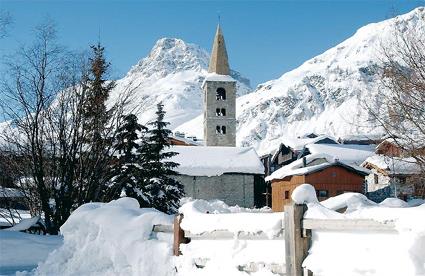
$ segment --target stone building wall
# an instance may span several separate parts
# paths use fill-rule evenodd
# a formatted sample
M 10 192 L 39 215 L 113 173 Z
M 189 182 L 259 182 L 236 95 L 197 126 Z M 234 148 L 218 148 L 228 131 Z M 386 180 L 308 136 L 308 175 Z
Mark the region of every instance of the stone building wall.
M 191 197 L 195 199 L 206 199 L 204 200 L 218 199 L 223 201 L 229 205 L 238 205 L 242 207 L 254 207 L 254 175 L 242 174 L 222 174 L 224 175 L 211 177 L 203 176 L 193 176 L 181 175 L 173 176 L 173 178 L 181 182 L 184 186 L 187 197 Z

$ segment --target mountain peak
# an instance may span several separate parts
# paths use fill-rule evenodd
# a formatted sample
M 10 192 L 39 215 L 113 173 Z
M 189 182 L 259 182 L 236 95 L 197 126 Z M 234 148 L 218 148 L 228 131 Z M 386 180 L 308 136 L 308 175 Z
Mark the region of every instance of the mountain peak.
M 148 56 L 139 61 L 129 72 L 128 75 L 137 74 L 141 74 L 145 77 L 149 77 L 153 75 L 158 75 L 159 77 L 163 77 L 169 74 L 187 70 L 199 71 L 206 70 L 208 63 L 208 53 L 195 44 L 187 43 L 181 39 L 173 38 L 160 38 L 155 44 Z

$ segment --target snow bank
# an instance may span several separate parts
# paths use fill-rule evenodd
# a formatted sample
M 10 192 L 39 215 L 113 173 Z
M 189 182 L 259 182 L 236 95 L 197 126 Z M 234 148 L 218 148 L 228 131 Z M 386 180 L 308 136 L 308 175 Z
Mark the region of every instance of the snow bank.
M 307 203 L 308 209 L 304 218 L 333 219 L 371 219 L 382 222 L 393 221 L 396 226 L 395 232 L 349 231 L 313 231 L 311 248 L 308 255 L 303 264 L 316 275 L 334 276 L 339 275 L 384 275 L 389 276 L 393 275 L 414 276 L 425 275 L 425 219 L 425 204 L 408 208 L 409 204 L 399 199 L 388 199 L 380 204 L 373 203 L 360 194 L 352 193 L 343 194 L 318 203 L 312 185 L 304 184 L 295 189 L 293 198 L 296 203 Z M 342 214 L 332 210 L 344 208 L 348 209 Z
M 255 234 L 263 232 L 270 238 L 278 234 L 282 227 L 283 219 L 283 213 L 271 213 L 270 209 L 251 209 L 241 208 L 237 206 L 231 207 L 218 200 L 214 201 L 196 200 L 194 201 L 185 203 L 179 210 L 185 215 L 181 225 L 184 230 L 199 234 L 206 232 L 212 232 L 218 230 L 226 230 L 235 233 L 234 238 L 225 240 L 199 240 L 193 239 L 189 244 L 181 245 L 181 249 L 183 256 L 177 258 L 176 262 L 179 275 L 189 276 L 196 275 L 248 275 L 247 273 L 239 271 L 237 267 L 252 263 L 252 262 L 264 264 L 264 268 L 257 272 L 249 275 L 273 275 L 267 265 L 272 263 L 280 264 L 284 261 L 285 247 L 284 240 L 274 240 L 270 239 L 262 240 L 244 240 L 238 238 L 237 233 L 242 232 L 247 232 Z M 205 267 L 201 270 L 194 264 L 196 260 L 205 262 Z
M 283 213 L 273 212 L 268 208 L 260 209 L 250 209 L 238 207 L 229 207 L 224 202 L 217 200 L 213 201 L 197 200 L 185 203 L 178 211 L 185 216 L 180 226 L 184 229 L 194 234 L 200 234 L 206 232 L 211 232 L 217 230 L 226 230 L 235 233 L 241 232 L 258 233 L 262 232 L 271 237 L 276 236 L 281 229 L 283 221 Z
M 50 255 L 46 261 L 37 268 L 36 275 L 165 275 L 174 275 L 172 261 L 171 243 L 172 235 L 162 234 L 152 235 L 152 228 L 154 224 L 172 224 L 173 217 L 152 209 L 140 209 L 137 200 L 130 198 L 123 198 L 107 203 L 90 203 L 83 205 L 77 209 L 60 229 L 64 237 L 64 245 Z
M 365 195 L 359 193 L 349 192 L 333 197 L 331 197 L 325 200 L 320 202 L 320 204 L 329 209 L 334 210 L 339 210 L 347 207 L 346 213 L 348 213 L 358 209 L 370 206 L 376 206 L 376 203 L 368 199 Z

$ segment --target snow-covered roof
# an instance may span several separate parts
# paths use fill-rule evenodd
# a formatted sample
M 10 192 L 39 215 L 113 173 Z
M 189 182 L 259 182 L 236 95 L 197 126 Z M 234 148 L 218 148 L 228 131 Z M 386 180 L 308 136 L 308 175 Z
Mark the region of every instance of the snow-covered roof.
M 209 81 L 224 82 L 237 82 L 236 80 L 229 75 L 222 75 L 215 73 L 208 73 L 205 78 L 203 83 L 201 87 L 204 87 L 205 83 L 205 82 Z
M 391 157 L 383 155 L 376 154 L 366 159 L 361 165 L 364 167 L 369 164 L 386 171 L 390 174 L 416 174 L 421 172 L 420 166 L 418 165 L 416 161 L 413 157 L 405 158 L 395 157 Z
M 169 138 L 174 139 L 183 142 L 187 144 L 196 146 L 200 146 L 204 144 L 202 140 L 196 140 L 196 141 L 187 137 L 183 137 L 175 135 L 174 135 Z
M 336 158 L 343 162 L 359 165 L 366 160 L 370 156 L 374 155 L 375 147 L 374 145 L 363 145 L 341 144 L 310 144 L 306 146 L 312 154 L 322 153 L 327 154 Z
M 270 176 L 266 177 L 266 181 L 271 181 L 275 179 L 282 179 L 288 176 L 297 175 L 302 175 L 309 174 L 314 172 L 319 171 L 332 166 L 342 166 L 360 173 L 366 175 L 370 173 L 370 171 L 364 168 L 355 165 L 340 161 L 332 156 L 321 153 L 317 154 L 311 154 L 305 157 L 306 166 L 304 167 L 304 159 L 299 159 L 273 172 Z
M 280 151 L 280 148 L 283 146 L 289 147 L 293 149 L 293 150 L 300 151 L 302 150 L 307 146 L 305 145 L 314 144 L 325 139 L 330 139 L 336 143 L 337 143 L 335 139 L 329 136 L 324 135 L 320 135 L 320 136 L 313 138 L 306 138 L 308 137 L 301 138 L 289 137 L 285 137 L 281 139 L 281 143 L 279 148 L 274 150 L 270 153 L 272 156 L 271 160 L 274 160 L 277 156 Z
M 320 136 L 313 138 L 292 138 L 286 137 L 282 139 L 282 144 L 283 144 L 290 147 L 295 150 L 302 150 L 306 145 L 313 144 L 325 139 L 329 139 L 335 141 L 335 143 L 337 143 L 335 139 L 329 136 L 324 135 L 320 135 Z
M 227 173 L 264 174 L 264 167 L 254 149 L 249 147 L 218 147 L 196 146 L 172 146 L 167 150 L 176 152 L 179 154 L 169 160 L 181 164 L 175 169 L 179 174 L 193 176 L 218 176 Z
M 0 198 L 15 198 L 22 197 L 24 196 L 22 192 L 17 189 L 11 188 L 0 187 Z

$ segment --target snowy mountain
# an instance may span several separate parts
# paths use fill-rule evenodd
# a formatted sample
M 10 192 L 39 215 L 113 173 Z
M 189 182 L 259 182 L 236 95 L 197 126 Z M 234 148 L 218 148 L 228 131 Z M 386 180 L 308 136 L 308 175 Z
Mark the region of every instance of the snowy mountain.
M 131 107 L 136 108 L 138 112 L 140 121 L 145 123 L 155 118 L 156 104 L 162 102 L 167 113 L 166 118 L 171 124 L 170 127 L 173 129 L 182 123 L 192 119 L 202 113 L 202 92 L 201 85 L 206 75 L 209 61 L 209 54 L 197 45 L 187 43 L 182 40 L 173 38 L 163 38 L 158 40 L 148 56 L 139 61 L 137 65 L 133 66 L 125 77 L 117 81 L 117 86 L 111 95 L 111 101 L 113 101 L 125 92 L 131 90 L 133 94 L 131 103 Z M 249 80 L 242 77 L 237 71 L 232 71 L 232 75 L 237 81 L 238 95 L 243 95 L 253 90 L 249 87 Z
M 376 127 L 365 105 L 371 106 L 382 112 L 387 112 L 386 108 L 381 101 L 380 93 L 385 93 L 379 82 L 382 45 L 390 45 L 391 37 L 396 27 L 404 32 L 415 30 L 425 35 L 425 8 L 417 8 L 409 13 L 377 23 L 367 25 L 359 29 L 353 36 L 322 54 L 307 61 L 299 67 L 283 75 L 279 78 L 259 85 L 254 92 L 238 98 L 237 103 L 237 116 L 238 124 L 237 143 L 241 146 L 253 146 L 261 153 L 267 152 L 277 147 L 283 136 L 297 136 L 313 132 L 339 137 L 354 135 L 381 136 L 384 132 Z M 202 116 L 180 126 L 179 130 L 202 138 Z

